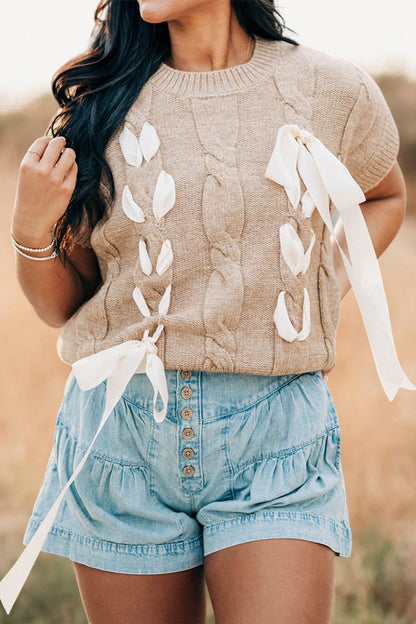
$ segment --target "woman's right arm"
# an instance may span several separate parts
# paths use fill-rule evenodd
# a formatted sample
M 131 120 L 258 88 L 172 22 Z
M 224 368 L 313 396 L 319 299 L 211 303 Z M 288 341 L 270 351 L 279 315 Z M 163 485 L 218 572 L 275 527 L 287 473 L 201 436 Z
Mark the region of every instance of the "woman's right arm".
M 29 149 L 38 152 L 41 156 L 28 151 L 22 160 L 19 171 L 18 186 L 11 230 L 18 243 L 28 247 L 46 247 L 51 241 L 51 232 L 56 222 L 66 210 L 76 185 L 77 169 L 74 150 L 66 147 L 61 156 L 61 151 L 65 144 L 64 138 L 43 136 L 35 140 Z M 17 275 L 20 286 L 40 318 L 47 324 L 53 327 L 61 327 L 83 303 L 91 297 L 99 284 L 101 277 L 97 259 L 93 250 L 76 244 L 68 258 L 65 268 L 58 256 L 41 262 L 23 256 L 15 250 Z M 36 257 L 47 256 L 51 253 L 50 249 L 45 252 L 37 253 Z

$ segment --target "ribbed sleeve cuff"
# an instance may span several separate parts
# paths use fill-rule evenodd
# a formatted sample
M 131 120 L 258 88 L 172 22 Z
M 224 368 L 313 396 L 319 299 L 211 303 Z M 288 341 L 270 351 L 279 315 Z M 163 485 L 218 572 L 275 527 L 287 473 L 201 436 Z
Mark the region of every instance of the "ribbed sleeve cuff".
M 396 125 L 391 115 L 386 115 L 385 123 L 378 143 L 375 152 L 361 172 L 360 183 L 363 192 L 366 193 L 379 184 L 390 171 L 393 166 L 399 152 L 400 142 L 399 133 Z

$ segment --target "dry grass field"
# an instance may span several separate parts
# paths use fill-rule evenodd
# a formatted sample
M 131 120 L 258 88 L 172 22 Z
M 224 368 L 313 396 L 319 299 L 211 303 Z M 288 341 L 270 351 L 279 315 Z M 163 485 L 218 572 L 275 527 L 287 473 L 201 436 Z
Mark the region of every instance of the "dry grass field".
M 343 300 L 337 339 L 337 363 L 329 377 L 329 385 L 341 423 L 342 459 L 353 537 L 353 553 L 350 559 L 336 559 L 336 597 L 333 624 L 416 624 L 416 462 L 416 395 L 408 390 L 400 390 L 393 402 L 389 402 L 379 382 L 362 320 L 354 295 L 351 290 Z M 56 412 L 62 399 L 63 387 L 70 368 L 61 361 L 56 352 L 56 340 L 61 330 L 44 325 L 21 291 L 15 273 L 15 254 L 9 235 L 20 159 L 34 138 L 43 134 L 50 117 L 57 107 L 50 95 L 30 103 L 25 110 L 0 117 L 0 261 L 1 271 L 0 342 L 2 369 L 0 381 L 0 577 L 4 574 L 23 549 L 21 539 L 43 476 L 52 443 Z M 415 254 L 416 228 L 416 188 L 414 172 L 416 167 L 416 85 L 398 77 L 381 77 L 380 82 L 396 117 L 403 138 L 400 162 L 406 174 L 409 196 L 407 216 L 396 238 L 380 259 L 397 351 L 404 370 L 412 381 L 416 381 L 416 322 Z M 9 618 L 0 608 L 0 622 L 82 624 L 86 622 L 77 592 L 70 561 L 42 552 Z M 213 621 L 210 605 L 208 622 Z

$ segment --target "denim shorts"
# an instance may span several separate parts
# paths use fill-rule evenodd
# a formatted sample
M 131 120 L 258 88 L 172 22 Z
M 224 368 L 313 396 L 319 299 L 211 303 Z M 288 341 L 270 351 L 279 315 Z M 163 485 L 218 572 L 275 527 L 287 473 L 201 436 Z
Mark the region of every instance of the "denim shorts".
M 165 369 L 170 399 L 165 420 L 159 423 L 153 418 L 153 388 L 145 373 L 135 373 L 98 436 L 84 466 L 66 492 L 41 549 L 93 567 L 118 573 L 149 574 L 177 572 L 203 564 L 205 555 L 230 546 L 255 540 L 275 538 L 292 538 L 325 544 L 339 556 L 349 557 L 351 553 L 351 536 L 340 452 L 340 425 L 331 395 L 320 371 L 270 376 L 249 374 Z M 82 391 L 73 375 L 68 380 L 57 416 L 52 450 L 23 540 L 27 544 L 75 469 L 96 433 L 104 408 L 107 380 L 94 388 Z M 159 395 L 155 407 L 163 408 Z

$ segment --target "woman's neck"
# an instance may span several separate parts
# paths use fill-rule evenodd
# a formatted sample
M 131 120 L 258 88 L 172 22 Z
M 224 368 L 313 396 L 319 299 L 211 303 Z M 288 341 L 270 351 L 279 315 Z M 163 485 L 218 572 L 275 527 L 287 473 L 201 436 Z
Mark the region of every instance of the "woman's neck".
M 171 67 L 184 71 L 209 71 L 227 68 L 247 62 L 253 51 L 253 41 L 241 27 L 233 10 L 222 5 L 216 9 L 214 3 L 204 5 L 190 15 L 189 19 L 168 21 L 168 25 L 171 44 L 171 54 L 164 62 Z

